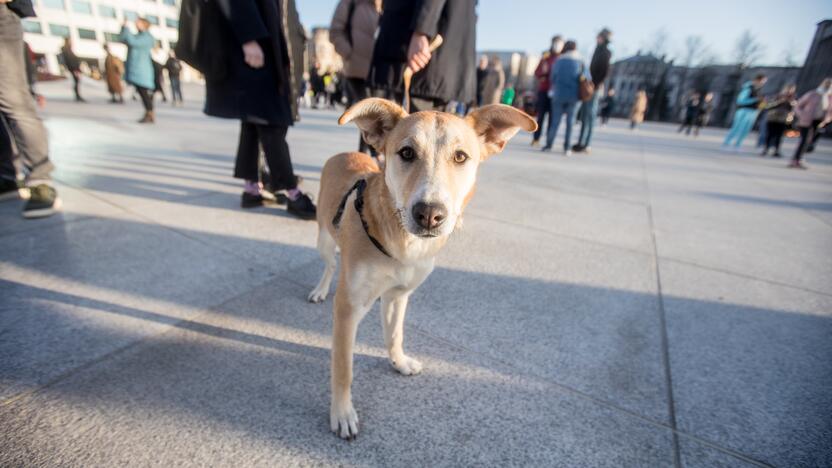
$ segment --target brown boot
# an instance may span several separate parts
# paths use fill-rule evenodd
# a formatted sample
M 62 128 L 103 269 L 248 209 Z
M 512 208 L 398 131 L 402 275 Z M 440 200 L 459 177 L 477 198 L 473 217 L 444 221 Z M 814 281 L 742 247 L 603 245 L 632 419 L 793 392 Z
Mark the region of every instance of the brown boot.
M 143 124 L 146 123 L 155 123 L 154 112 L 152 111 L 146 111 L 144 117 L 140 120 L 138 122 Z

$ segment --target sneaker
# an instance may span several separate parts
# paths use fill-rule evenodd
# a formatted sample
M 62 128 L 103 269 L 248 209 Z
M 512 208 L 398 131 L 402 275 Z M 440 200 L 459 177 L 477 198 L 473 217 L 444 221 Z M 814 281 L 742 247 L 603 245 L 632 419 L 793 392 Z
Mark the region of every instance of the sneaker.
M 547 145 L 541 148 L 541 152 L 550 152 L 552 148 L 552 146 L 551 145 Z
M 0 179 L 0 202 L 4 201 L 24 199 L 24 200 L 28 199 L 30 194 L 29 189 L 20 186 L 18 182 L 14 180 Z
M 567 157 L 571 157 L 573 154 L 572 150 L 570 149 L 565 149 L 564 151 L 564 155 Z
M 584 147 L 583 146 L 579 144 L 576 144 L 572 146 L 571 150 L 575 152 L 575 153 L 579 153 L 584 151 Z
M 590 154 L 591 152 L 591 147 L 587 146 L 585 147 L 583 147 L 583 152 L 586 154 Z
M 538 147 L 539 145 L 539 140 L 537 139 L 533 139 L 531 143 L 531 147 Z
M 764 149 L 758 156 L 765 157 L 768 155 L 768 149 Z
M 791 168 L 800 169 L 804 170 L 808 169 L 807 166 L 803 165 L 800 161 L 794 161 L 794 160 L 786 167 Z
M 254 194 L 244 191 L 241 198 L 241 207 L 245 209 L 253 208 L 262 206 L 265 204 L 265 200 L 262 194 Z
M 289 199 L 287 203 L 287 212 L 305 220 L 314 220 L 316 217 L 316 208 L 311 199 L 305 194 L 300 194 L 297 199 L 293 200 Z
M 778 158 L 782 158 L 782 154 L 778 152 L 775 152 L 773 155 L 773 157 Z
M 23 210 L 23 214 L 24 218 L 32 219 L 46 217 L 50 216 L 60 210 L 61 205 L 61 201 L 58 197 L 55 189 L 47 184 L 40 184 L 30 189 L 31 195 Z

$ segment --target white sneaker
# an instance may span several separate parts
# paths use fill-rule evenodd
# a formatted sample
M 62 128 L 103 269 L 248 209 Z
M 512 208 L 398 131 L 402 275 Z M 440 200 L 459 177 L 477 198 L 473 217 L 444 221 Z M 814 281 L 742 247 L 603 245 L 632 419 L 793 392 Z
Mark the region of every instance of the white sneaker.
M 571 149 L 567 149 L 564 151 L 564 155 L 567 157 L 571 157 L 573 153 Z

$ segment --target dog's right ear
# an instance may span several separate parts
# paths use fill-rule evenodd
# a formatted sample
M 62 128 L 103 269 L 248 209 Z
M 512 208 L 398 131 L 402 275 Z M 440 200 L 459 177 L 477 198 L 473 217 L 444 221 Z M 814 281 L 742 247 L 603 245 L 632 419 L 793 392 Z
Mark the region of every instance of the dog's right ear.
M 382 152 L 386 138 L 399 121 L 408 115 L 403 108 L 391 101 L 379 98 L 368 98 L 357 103 L 345 111 L 338 121 L 339 125 L 343 125 L 352 121 L 359 127 L 365 142 Z

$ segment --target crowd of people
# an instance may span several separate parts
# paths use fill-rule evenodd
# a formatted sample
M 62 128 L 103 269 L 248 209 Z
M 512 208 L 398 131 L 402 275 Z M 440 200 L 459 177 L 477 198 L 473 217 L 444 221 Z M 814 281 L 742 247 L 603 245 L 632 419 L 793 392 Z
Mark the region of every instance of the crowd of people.
M 242 180 L 242 208 L 284 203 L 289 213 L 305 220 L 316 217 L 315 203 L 299 188 L 303 179 L 295 174 L 286 135 L 298 116 L 298 106 L 352 104 L 371 95 L 403 102 L 405 68 L 414 72 L 409 91 L 410 111 L 441 110 L 465 114 L 475 107 L 498 103 L 519 106 L 537 115 L 538 129 L 531 139 L 535 147 L 546 134 L 542 151 L 552 151 L 562 121 L 566 120 L 562 144 L 564 154 L 590 153 L 596 120 L 605 126 L 617 108 L 616 92 L 606 84 L 610 73 L 612 32 L 605 27 L 597 34 L 594 52 L 588 62 L 579 54 L 577 42 L 555 35 L 536 69 L 534 95 L 530 100 L 509 81 L 499 57 L 476 56 L 476 0 L 414 2 L 409 0 L 339 0 L 332 17 L 330 39 L 344 63 L 343 71 L 322 70 L 319 63 L 304 71 L 303 65 L 307 38 L 293 0 L 237 0 L 223 8 L 181 16 L 179 24 L 201 40 L 180 42 L 181 57 L 171 53 L 164 63 L 153 60 L 155 41 L 144 18 L 123 24 L 118 40 L 127 46 L 126 62 L 119 60 L 105 44 L 104 76 L 111 103 L 124 103 L 123 81 L 134 88 L 145 109 L 140 123 L 154 123 L 154 97 L 158 92 L 166 102 L 163 80 L 167 72 L 173 105 L 182 105 L 180 58 L 202 73 L 206 81 L 205 114 L 241 122 L 233 176 Z M 23 210 L 26 217 L 49 216 L 61 205 L 49 176 L 52 168 L 45 129 L 36 113 L 32 89 L 25 76 L 32 74 L 20 51 L 24 49 L 21 18 L 35 15 L 31 0 L 0 0 L 0 114 L 25 169 L 25 183 L 30 196 Z M 776 96 L 767 98 L 759 95 L 766 78 L 761 75 L 744 85 L 737 98 L 737 110 L 724 144 L 738 149 L 763 111 L 765 117 L 760 140 L 764 156 L 771 149 L 778 158 L 785 130 L 795 125 L 802 137 L 789 167 L 803 167 L 803 154 L 812 151 L 820 129 L 832 121 L 832 80 L 827 79 L 817 88 L 796 99 L 794 87 L 786 87 Z M 687 100 L 679 132 L 698 135 L 713 113 L 713 93 L 696 91 Z M 21 189 L 10 148 L 3 148 L 0 160 L 0 198 L 18 197 Z M 75 55 L 69 38 L 62 49 L 62 62 L 71 76 L 75 101 L 84 102 L 80 87 L 85 62 Z M 630 128 L 636 130 L 643 121 L 648 108 L 648 94 L 642 89 L 637 93 L 629 113 Z M 376 156 L 375 150 L 359 137 L 358 149 Z M 441 35 L 444 43 L 437 49 L 431 48 L 431 41 Z M 574 123 L 581 124 L 576 142 L 572 141 Z M 208 8 L 209 3 L 195 2 L 197 7 Z

